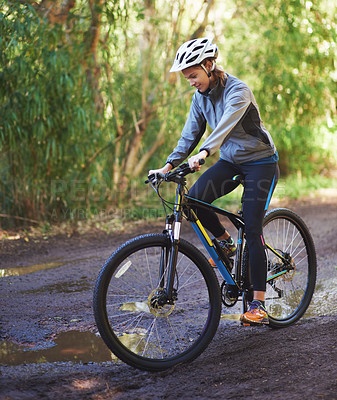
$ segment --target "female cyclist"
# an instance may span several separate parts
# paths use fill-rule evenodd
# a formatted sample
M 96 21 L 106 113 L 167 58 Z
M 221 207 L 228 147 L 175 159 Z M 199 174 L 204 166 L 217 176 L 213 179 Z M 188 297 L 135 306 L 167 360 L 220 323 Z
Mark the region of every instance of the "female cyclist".
M 254 298 L 247 310 L 241 317 L 241 321 L 252 325 L 259 324 L 268 324 L 268 315 L 264 304 L 266 285 L 267 264 L 262 233 L 262 222 L 270 201 L 272 193 L 278 180 L 278 156 L 271 136 L 263 124 L 253 93 L 245 83 L 224 71 L 216 62 L 218 51 L 217 46 L 208 38 L 199 38 L 184 43 L 178 50 L 170 72 L 181 71 L 191 86 L 197 89 L 193 96 L 189 114 L 177 145 L 168 158 L 164 168 L 149 171 L 149 174 L 158 173 L 166 173 L 186 159 L 196 147 L 205 131 L 207 122 L 212 131 L 197 154 L 187 159 L 191 169 L 200 170 L 199 160 L 204 159 L 220 150 L 220 159 L 201 176 L 189 191 L 190 196 L 209 203 L 235 189 L 240 184 L 232 180 L 233 176 L 240 174 L 244 176 L 245 183 L 243 209 L 246 238 L 249 251 Z M 236 253 L 236 247 L 230 235 L 221 224 L 216 214 L 206 210 L 198 209 L 197 213 L 203 225 L 213 234 L 230 257 Z

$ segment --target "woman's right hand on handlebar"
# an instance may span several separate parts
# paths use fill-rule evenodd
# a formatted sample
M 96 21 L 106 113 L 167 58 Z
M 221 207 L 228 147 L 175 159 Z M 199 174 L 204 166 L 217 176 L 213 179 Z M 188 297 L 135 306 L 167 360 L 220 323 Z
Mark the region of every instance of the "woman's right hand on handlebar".
M 159 169 L 151 170 L 148 172 L 148 176 L 156 174 L 162 174 L 164 175 L 172 169 L 172 165 L 168 163 L 164 166 L 164 167 Z

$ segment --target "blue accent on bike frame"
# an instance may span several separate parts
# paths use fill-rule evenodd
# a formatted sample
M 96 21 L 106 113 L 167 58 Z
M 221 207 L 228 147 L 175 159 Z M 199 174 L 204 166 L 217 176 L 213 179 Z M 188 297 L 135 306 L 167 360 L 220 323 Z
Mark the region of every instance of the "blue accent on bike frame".
M 289 272 L 286 270 L 284 271 L 282 271 L 268 278 L 267 277 L 267 282 L 269 282 Z
M 214 248 L 215 247 L 210 246 L 207 241 L 205 237 L 196 223 L 191 222 L 191 224 L 202 243 L 207 250 L 209 254 L 212 258 L 220 272 L 227 284 L 236 286 L 236 284 L 233 278 L 219 258 Z
M 274 189 L 275 183 L 275 174 L 270 188 L 270 189 L 267 200 L 265 208 L 266 211 L 268 209 L 272 194 Z

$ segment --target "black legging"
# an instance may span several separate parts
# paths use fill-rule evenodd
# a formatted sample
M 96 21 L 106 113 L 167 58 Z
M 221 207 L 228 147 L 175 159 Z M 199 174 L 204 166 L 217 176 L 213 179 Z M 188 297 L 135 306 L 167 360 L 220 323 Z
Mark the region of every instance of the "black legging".
M 279 174 L 278 163 L 246 165 L 233 164 L 221 159 L 206 171 L 197 181 L 189 191 L 190 196 L 208 203 L 211 203 L 218 198 L 227 194 L 237 187 L 239 183 L 232 180 L 233 176 L 240 174 L 244 176 L 245 181 L 243 209 L 243 215 L 245 223 L 245 231 L 249 252 L 253 288 L 257 291 L 266 291 L 266 286 L 267 264 L 262 233 L 262 225 L 265 212 L 269 205 L 270 199 L 278 180 Z M 195 210 L 199 218 L 204 227 L 208 229 L 215 237 L 220 237 L 225 231 L 217 216 L 214 212 L 200 208 Z

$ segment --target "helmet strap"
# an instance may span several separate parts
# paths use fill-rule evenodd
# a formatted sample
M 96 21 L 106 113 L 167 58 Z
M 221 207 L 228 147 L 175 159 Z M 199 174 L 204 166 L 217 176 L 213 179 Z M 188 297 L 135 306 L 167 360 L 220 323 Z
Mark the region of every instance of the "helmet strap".
M 207 75 L 209 79 L 209 84 L 208 88 L 212 87 L 211 86 L 211 77 L 212 75 L 210 71 L 207 71 L 206 67 L 201 63 L 200 65 Z M 213 62 L 212 71 L 213 69 L 214 64 Z
M 211 72 L 207 71 L 207 70 L 203 64 L 200 64 L 200 65 L 210 79 L 211 76 Z

